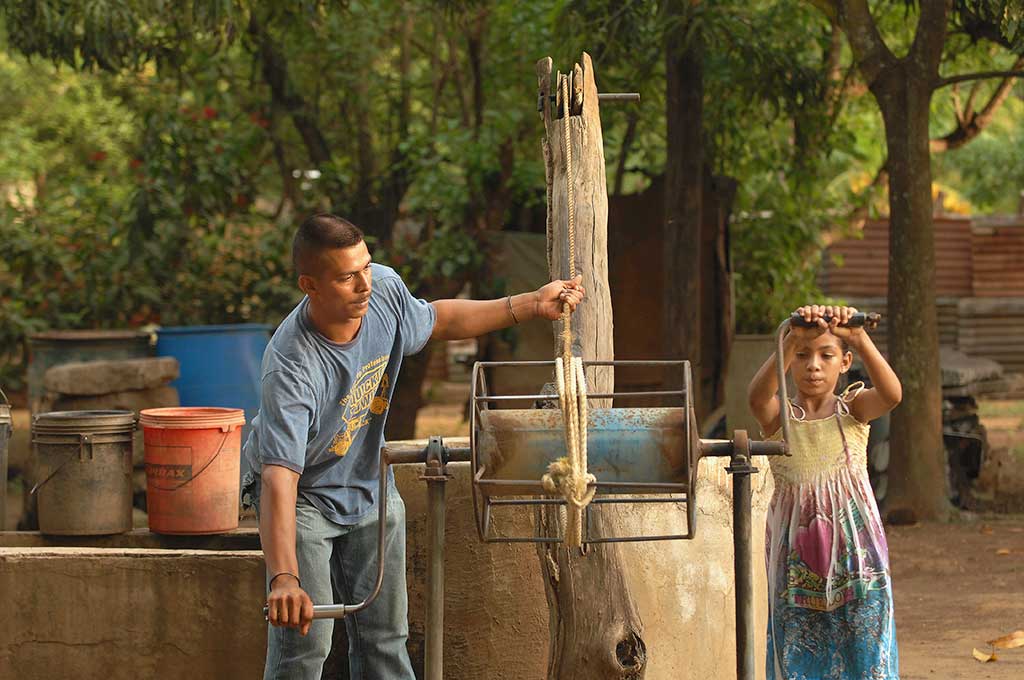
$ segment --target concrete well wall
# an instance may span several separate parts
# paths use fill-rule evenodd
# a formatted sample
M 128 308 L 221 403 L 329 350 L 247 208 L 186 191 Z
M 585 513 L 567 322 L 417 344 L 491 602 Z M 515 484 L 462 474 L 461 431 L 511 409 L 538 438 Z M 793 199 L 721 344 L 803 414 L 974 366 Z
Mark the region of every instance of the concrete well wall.
M 267 634 L 260 610 L 264 600 L 262 554 L 257 550 L 127 548 L 123 545 L 162 545 L 148 536 L 94 542 L 93 547 L 54 547 L 36 535 L 23 535 L 30 547 L 12 547 L 19 535 L 5 534 L 0 552 L 0 678 L 40 680 L 65 677 L 140 680 L 151 678 L 260 678 Z M 632 591 L 642 619 L 649 660 L 647 680 L 675 680 L 682 677 L 730 680 L 735 677 L 730 482 L 723 470 L 724 461 L 706 460 L 701 463 L 698 490 L 698 537 L 692 541 L 625 544 L 621 547 Z M 475 535 L 467 465 L 452 465 L 453 480 L 449 483 L 446 563 L 445 676 L 451 680 L 538 680 L 545 677 L 549 639 L 546 602 L 537 554 L 533 544 L 481 544 Z M 426 571 L 426 493 L 416 466 L 399 466 L 395 474 L 407 506 L 411 650 L 414 666 L 421 669 Z M 764 631 L 763 525 L 771 484 L 763 471 L 754 481 L 754 545 L 756 630 Z M 639 505 L 600 509 L 627 514 L 637 530 L 654 535 L 679 531 L 686 521 L 676 508 Z M 499 516 L 504 532 L 532 533 L 531 512 Z M 240 541 L 221 543 L 203 541 L 204 548 L 239 547 Z M 764 636 L 759 633 L 757 657 L 763 660 Z

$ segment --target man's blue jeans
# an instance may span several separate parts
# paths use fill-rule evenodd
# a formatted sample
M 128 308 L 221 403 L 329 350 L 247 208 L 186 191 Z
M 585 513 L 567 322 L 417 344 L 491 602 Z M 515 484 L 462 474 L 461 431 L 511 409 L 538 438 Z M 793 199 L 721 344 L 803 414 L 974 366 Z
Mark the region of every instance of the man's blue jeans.
M 368 608 L 344 619 L 349 641 L 350 680 L 415 680 L 406 646 L 408 635 L 405 542 L 405 505 L 391 481 L 388 486 L 387 516 L 384 554 L 385 574 L 380 595 Z M 376 582 L 378 512 L 356 525 L 342 526 L 329 521 L 314 507 L 300 497 L 296 509 L 296 551 L 302 587 L 316 604 L 360 602 L 370 594 Z M 301 636 L 297 629 L 268 626 L 268 648 L 264 680 L 320 680 L 323 665 L 331 650 L 334 619 L 313 620 L 307 636 Z M 253 498 L 258 505 L 258 480 Z

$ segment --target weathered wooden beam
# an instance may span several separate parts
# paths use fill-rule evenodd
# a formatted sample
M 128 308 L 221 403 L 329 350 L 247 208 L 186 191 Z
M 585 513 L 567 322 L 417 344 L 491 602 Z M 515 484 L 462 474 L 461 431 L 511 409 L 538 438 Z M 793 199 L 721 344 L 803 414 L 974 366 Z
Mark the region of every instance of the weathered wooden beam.
M 538 544 L 538 553 L 545 578 L 551 640 L 548 671 L 549 680 L 588 678 L 598 680 L 644 678 L 647 660 L 642 623 L 628 583 L 619 545 L 605 543 L 572 550 L 557 544 Z M 569 133 L 575 215 L 575 270 L 582 275 L 587 296 L 572 318 L 575 355 L 590 359 L 613 360 L 612 313 L 607 264 L 607 191 L 598 95 L 591 58 L 585 52 L 571 71 Z M 536 64 L 545 134 L 542 142 L 548 185 L 548 264 L 552 278 L 568 278 L 567 166 L 560 94 L 553 99 L 549 95 L 558 92 L 558 81 L 552 81 L 552 60 L 546 57 Z M 590 367 L 587 376 L 589 392 L 611 393 L 615 384 L 611 367 Z M 557 507 L 538 510 L 539 532 L 557 536 L 563 526 L 562 513 Z M 590 529 L 603 535 L 616 531 L 595 512 Z M 561 322 L 555 322 L 555 356 L 561 356 Z M 594 400 L 594 407 L 611 405 L 606 400 Z

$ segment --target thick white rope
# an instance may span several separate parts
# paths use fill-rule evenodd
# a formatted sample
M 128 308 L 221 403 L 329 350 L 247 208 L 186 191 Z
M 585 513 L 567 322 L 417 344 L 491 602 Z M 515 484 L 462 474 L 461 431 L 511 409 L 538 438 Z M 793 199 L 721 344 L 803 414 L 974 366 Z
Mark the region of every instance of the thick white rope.
M 581 547 L 583 535 L 583 511 L 594 497 L 596 478 L 588 473 L 587 444 L 588 419 L 586 381 L 581 357 L 572 357 L 571 315 L 568 303 L 563 303 L 561 320 L 563 325 L 562 338 L 563 342 L 562 357 L 556 360 L 556 383 L 563 417 L 567 456 L 551 463 L 541 482 L 548 493 L 561 495 L 567 502 L 565 541 L 568 547 Z M 565 151 L 568 216 L 569 264 L 569 279 L 575 278 L 575 210 L 569 118 L 570 114 L 568 76 L 559 74 L 558 83 L 562 93 L 564 146 Z

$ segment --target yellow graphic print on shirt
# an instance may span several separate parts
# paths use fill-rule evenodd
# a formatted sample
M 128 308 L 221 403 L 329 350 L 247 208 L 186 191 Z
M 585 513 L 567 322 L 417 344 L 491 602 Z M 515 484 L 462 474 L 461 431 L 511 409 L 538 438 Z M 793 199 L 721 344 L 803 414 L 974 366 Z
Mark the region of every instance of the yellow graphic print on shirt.
M 381 415 L 386 412 L 389 405 L 387 398 L 389 379 L 385 372 L 388 363 L 389 355 L 382 355 L 363 366 L 355 377 L 350 392 L 340 403 L 343 407 L 341 428 L 334 437 L 330 451 L 340 457 L 346 455 L 358 430 L 367 425 L 370 420 L 370 414 Z

